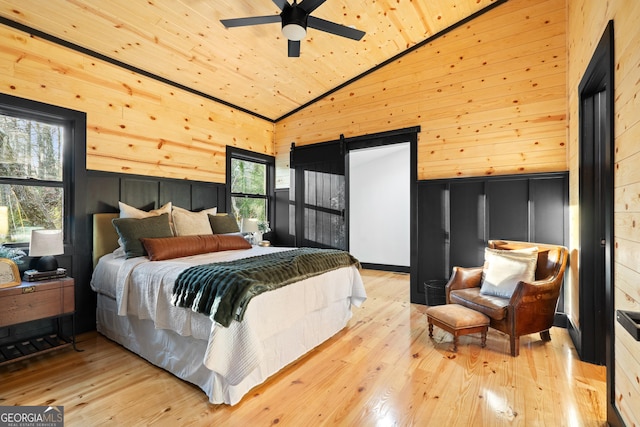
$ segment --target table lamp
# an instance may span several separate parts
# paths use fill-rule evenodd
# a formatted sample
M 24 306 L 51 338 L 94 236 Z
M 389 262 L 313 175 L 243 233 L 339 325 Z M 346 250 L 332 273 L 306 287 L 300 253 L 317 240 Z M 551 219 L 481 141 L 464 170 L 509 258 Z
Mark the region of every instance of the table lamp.
M 58 263 L 54 255 L 60 255 L 64 253 L 63 237 L 62 230 L 32 230 L 29 248 L 29 256 L 34 258 L 31 263 L 30 266 L 40 272 L 56 271 L 58 268 Z
M 3 240 L 4 242 L 4 238 L 9 235 L 9 220 L 8 207 L 6 206 L 0 206 L 0 236 Z
M 255 240 L 255 235 L 259 230 L 258 223 L 258 219 L 256 218 L 243 218 L 242 221 L 241 232 L 244 234 L 251 234 L 252 236 L 252 243 L 257 243 L 253 240 Z

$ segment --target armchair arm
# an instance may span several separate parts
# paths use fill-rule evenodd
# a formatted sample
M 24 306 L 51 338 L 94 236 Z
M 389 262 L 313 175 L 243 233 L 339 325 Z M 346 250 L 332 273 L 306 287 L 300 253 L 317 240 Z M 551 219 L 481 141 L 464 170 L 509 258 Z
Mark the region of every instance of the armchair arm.
M 557 277 L 553 277 L 548 279 L 535 281 L 530 283 L 522 281 L 518 283 L 511 297 L 509 305 L 520 305 L 528 303 L 537 302 L 541 300 L 557 300 L 559 293 L 561 280 Z
M 529 283 L 525 282 L 519 282 L 513 294 L 507 307 L 510 327 L 510 335 L 517 336 L 547 330 L 553 326 L 554 317 L 561 284 L 561 278 L 555 277 L 546 280 L 542 280 Z
M 481 282 L 483 267 L 474 267 L 466 268 L 457 266 L 453 268 L 452 274 L 446 286 L 445 285 L 446 302 L 450 303 L 449 295 L 451 290 L 470 288 L 479 287 Z

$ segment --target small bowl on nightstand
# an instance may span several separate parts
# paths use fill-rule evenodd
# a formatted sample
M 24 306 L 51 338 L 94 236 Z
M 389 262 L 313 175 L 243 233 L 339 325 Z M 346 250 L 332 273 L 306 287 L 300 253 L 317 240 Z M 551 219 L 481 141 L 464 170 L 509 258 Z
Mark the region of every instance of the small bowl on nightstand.
M 263 240 L 259 242 L 258 245 L 263 247 L 267 247 L 271 246 L 270 241 L 266 240 Z

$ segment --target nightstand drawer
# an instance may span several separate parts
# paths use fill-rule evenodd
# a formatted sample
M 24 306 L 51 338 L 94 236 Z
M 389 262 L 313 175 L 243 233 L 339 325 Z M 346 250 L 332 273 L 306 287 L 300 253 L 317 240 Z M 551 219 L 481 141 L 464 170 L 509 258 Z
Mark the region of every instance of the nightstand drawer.
M 0 327 L 12 325 L 39 319 L 74 313 L 75 308 L 74 299 L 74 281 L 71 277 L 56 280 L 37 282 L 24 282 L 19 286 L 0 289 Z

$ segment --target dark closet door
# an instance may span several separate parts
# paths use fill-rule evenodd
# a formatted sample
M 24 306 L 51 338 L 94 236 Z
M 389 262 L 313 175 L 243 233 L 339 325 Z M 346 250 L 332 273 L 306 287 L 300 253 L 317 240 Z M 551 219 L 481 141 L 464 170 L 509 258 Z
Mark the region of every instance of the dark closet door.
M 487 207 L 488 239 L 495 239 L 524 241 L 528 241 L 529 199 L 529 179 L 512 179 L 510 180 L 504 180 L 490 181 L 486 183 Z
M 568 178 L 565 174 L 563 177 L 533 179 L 530 183 L 530 190 L 532 223 L 531 228 L 531 240 L 535 242 L 543 242 L 553 244 L 563 245 L 568 247 L 569 237 L 568 210 Z
M 482 265 L 484 258 L 484 250 L 486 243 L 484 181 L 457 181 L 450 184 L 450 261 L 452 266 L 472 267 Z
M 449 265 L 449 245 L 450 241 L 448 208 L 444 208 L 449 205 L 449 187 L 447 183 L 442 181 L 427 181 L 420 183 L 418 189 L 418 240 L 419 244 L 417 268 L 419 293 L 423 293 L 422 285 L 425 280 L 445 280 L 450 276 Z

